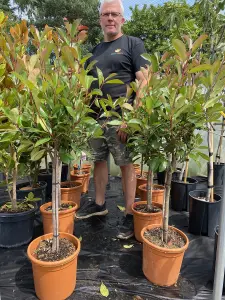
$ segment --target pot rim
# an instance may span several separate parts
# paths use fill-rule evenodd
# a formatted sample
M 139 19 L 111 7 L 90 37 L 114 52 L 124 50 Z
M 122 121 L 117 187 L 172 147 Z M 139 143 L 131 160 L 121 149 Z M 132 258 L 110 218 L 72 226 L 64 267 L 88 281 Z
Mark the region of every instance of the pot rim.
M 163 191 L 164 193 L 165 189 L 165 186 L 157 184 L 153 184 L 153 192 L 159 192 Z M 147 183 L 143 184 L 139 186 L 138 185 L 138 189 L 140 189 L 142 191 L 147 191 L 146 187 L 145 189 L 146 184 Z M 154 190 L 154 187 L 160 187 L 160 189 L 158 190 Z
M 61 191 L 75 190 L 81 187 L 82 187 L 82 183 L 73 181 L 70 180 L 70 181 L 61 182 L 61 189 L 60 187 Z M 71 183 L 76 183 L 78 186 L 67 188 L 69 187 L 63 187 L 63 185 L 66 185 Z
M 144 243 L 145 243 L 152 248 L 160 252 L 166 253 L 170 253 L 177 254 L 184 252 L 188 247 L 189 243 L 189 240 L 185 233 L 175 227 L 171 226 L 167 226 L 171 229 L 174 230 L 180 234 L 185 240 L 186 242 L 184 246 L 180 248 L 175 249 L 171 249 L 160 247 L 147 240 L 144 236 L 144 232 L 148 229 L 152 229 L 158 227 L 162 227 L 158 224 L 151 224 L 153 225 L 148 225 L 144 227 L 141 231 L 141 236 Z
M 63 232 L 59 232 L 59 236 L 61 234 L 68 236 L 74 241 L 76 241 L 77 248 L 73 254 L 71 255 L 70 256 L 58 261 L 50 262 L 42 261 L 35 258 L 32 254 L 30 249 L 31 249 L 32 244 L 37 242 L 37 240 L 42 241 L 40 240 L 44 240 L 53 236 L 53 233 L 50 233 L 40 236 L 34 240 L 30 243 L 27 249 L 27 255 L 31 262 L 39 265 L 43 267 L 56 267 L 67 264 L 68 263 L 74 259 L 79 254 L 80 250 L 80 240 L 75 236 L 71 234 Z M 76 244 L 74 243 L 73 243 L 74 245 Z
M 60 203 L 67 203 L 73 205 L 73 207 L 62 211 L 57 212 L 60 214 L 58 215 L 63 215 L 68 213 L 75 212 L 78 208 L 78 207 L 77 203 L 76 203 L 72 201 L 63 201 Z M 40 212 L 43 214 L 49 215 L 52 214 L 52 211 L 47 211 L 45 210 L 47 207 L 52 205 L 52 202 L 47 202 L 40 206 Z
M 136 201 L 138 202 L 134 202 L 131 207 L 132 210 L 134 214 L 138 215 L 143 216 L 143 215 L 147 217 L 148 216 L 158 216 L 162 215 L 163 209 L 163 205 L 156 202 L 152 202 L 153 206 L 155 206 L 161 209 L 161 211 L 160 212 L 152 213 L 147 213 L 139 212 L 134 209 L 134 207 L 140 204 L 147 204 L 147 201 Z
M 193 199 L 199 201 L 209 204 L 214 204 L 220 202 L 222 200 L 222 196 L 218 195 L 220 194 L 213 193 L 214 197 L 215 195 L 221 198 L 216 201 L 212 202 L 211 202 L 200 199 L 197 198 L 189 194 L 191 194 L 191 193 L 196 191 L 201 192 L 208 193 L 204 190 L 193 190 L 195 191 L 190 191 L 188 195 Z
M 199 181 L 191 177 L 187 177 L 187 180 L 190 179 L 196 182 L 186 182 L 186 183 L 182 181 L 172 179 L 172 182 L 178 184 L 188 185 L 197 184 L 198 182 Z
M 17 184 L 16 186 L 16 190 L 18 191 L 25 192 L 34 190 L 38 190 L 43 189 L 47 187 L 47 182 L 43 181 L 38 181 L 38 184 L 42 185 L 41 186 L 33 188 L 33 186 L 31 189 L 23 190 L 18 189 L 19 186 L 19 188 L 24 187 L 26 187 L 26 185 L 30 187 L 31 187 L 30 184 L 31 183 L 27 181 L 27 182 Z

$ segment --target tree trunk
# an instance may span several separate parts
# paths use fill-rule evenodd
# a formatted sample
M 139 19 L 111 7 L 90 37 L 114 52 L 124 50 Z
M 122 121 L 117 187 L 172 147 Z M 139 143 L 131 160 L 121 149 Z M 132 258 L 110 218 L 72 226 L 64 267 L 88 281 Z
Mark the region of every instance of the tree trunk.
M 176 167 L 176 159 L 175 154 L 172 154 L 172 160 L 171 164 L 168 169 L 167 173 L 167 177 L 165 187 L 165 204 L 163 219 L 163 240 L 166 244 L 168 241 L 168 230 L 169 212 L 169 207 L 170 193 L 172 177 L 172 174 Z
M 189 157 L 187 157 L 186 160 L 185 167 L 184 182 L 185 184 L 187 181 L 188 172 L 189 164 Z
M 183 163 L 181 171 L 179 177 L 179 181 L 182 181 L 185 168 L 185 163 Z
M 141 155 L 141 177 L 143 177 L 143 166 L 144 164 L 143 159 L 143 155 Z
M 61 173 L 59 173 L 60 165 L 61 163 L 59 159 L 59 154 L 55 146 L 53 154 L 52 169 L 52 211 L 53 231 L 53 238 L 52 251 L 54 252 L 58 252 L 59 248 L 59 219 L 58 215 L 59 207 L 59 195 L 60 185 Z
M 217 151 L 215 163 L 219 165 L 221 161 L 222 144 L 223 142 L 223 136 L 225 128 L 225 119 L 223 116 L 223 121 L 221 129 L 220 140 L 219 138 L 219 143 Z
M 208 188 L 206 197 L 206 201 L 208 201 L 213 202 L 214 200 L 213 193 L 214 195 L 213 187 L 214 183 L 213 172 L 213 160 L 214 162 L 213 155 L 213 129 L 210 123 L 207 123 L 208 129 L 208 140 L 209 158 L 209 166 L 208 183 Z
M 152 211 L 152 197 L 153 181 L 153 174 L 152 169 L 151 171 L 149 166 L 148 171 L 147 186 L 147 211 L 150 212 Z
M 17 160 L 17 155 L 15 149 L 14 150 L 12 146 L 12 154 L 14 163 L 13 174 L 13 181 L 12 198 L 12 206 L 13 210 L 16 210 L 17 208 L 17 199 L 16 190 L 17 174 L 17 167 L 18 169 Z

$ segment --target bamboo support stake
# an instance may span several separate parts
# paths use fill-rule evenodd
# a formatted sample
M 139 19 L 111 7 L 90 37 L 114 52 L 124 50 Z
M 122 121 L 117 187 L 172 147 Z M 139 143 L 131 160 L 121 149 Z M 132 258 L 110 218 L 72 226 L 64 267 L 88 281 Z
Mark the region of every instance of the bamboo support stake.
M 213 184 L 214 186 L 213 169 L 213 160 L 214 162 L 213 155 L 213 129 L 210 123 L 207 124 L 208 128 L 208 139 L 209 157 L 209 166 L 208 183 L 208 188 L 207 192 L 206 201 L 207 201 L 213 202 L 214 200 L 214 196 L 213 198 L 214 193 Z
M 225 129 L 225 117 L 223 117 L 223 121 L 221 129 L 220 140 L 219 138 L 219 143 L 216 155 L 215 163 L 218 164 L 220 164 L 221 160 L 222 145 L 223 143 L 223 136 Z
M 187 179 L 189 166 L 189 157 L 187 157 L 185 164 L 185 170 L 184 179 L 184 183 L 187 183 Z
M 12 207 L 15 211 L 17 208 L 17 200 L 16 189 L 17 173 L 17 167 L 18 169 L 17 161 L 17 157 L 16 152 L 12 147 L 12 154 L 14 163 L 13 174 L 13 181 L 12 198 Z
M 58 212 L 59 190 L 58 192 L 60 179 L 59 176 L 59 161 L 58 152 L 56 148 L 54 148 L 54 154 L 52 165 L 52 204 L 53 232 L 53 237 L 52 250 L 53 252 L 57 252 L 59 249 L 59 230 L 58 226 L 59 226 Z
M 185 170 L 185 163 L 183 163 L 181 171 L 179 175 L 179 181 L 182 181 L 184 172 Z
M 143 155 L 141 155 L 141 177 L 143 177 L 143 167 L 144 163 L 143 159 Z

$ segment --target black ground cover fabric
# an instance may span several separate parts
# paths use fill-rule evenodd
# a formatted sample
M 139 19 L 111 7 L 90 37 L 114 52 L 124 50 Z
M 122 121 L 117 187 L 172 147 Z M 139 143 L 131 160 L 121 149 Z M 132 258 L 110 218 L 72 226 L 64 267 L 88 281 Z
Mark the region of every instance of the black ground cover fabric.
M 110 293 L 107 299 L 114 300 L 112 299 L 124 300 L 135 299 L 140 300 L 177 299 L 212 300 L 212 267 L 213 259 L 214 239 L 199 236 L 195 236 L 187 233 L 188 225 L 188 213 L 170 212 L 170 225 L 173 225 L 185 232 L 188 236 L 190 240 L 190 244 L 183 261 L 180 278 L 176 286 L 165 288 L 152 285 L 144 276 L 142 270 L 142 245 L 133 238 L 125 242 L 116 240 L 117 226 L 123 215 L 123 213 L 118 209 L 117 205 L 124 206 L 122 190 L 119 177 L 111 177 L 109 186 L 106 195 L 107 208 L 109 209 L 109 214 L 104 217 L 94 217 L 90 219 L 76 221 L 75 226 L 74 234 L 78 237 L 82 236 L 81 251 L 78 258 L 77 285 L 75 291 L 68 299 L 72 300 L 92 300 L 105 299 L 99 292 L 99 288 L 102 282 L 106 285 Z M 33 282 L 31 265 L 26 256 L 27 245 L 14 249 L 0 249 L 0 300 L 7 300 L 15 299 L 20 300 L 28 300 L 37 299 L 35 295 Z M 40 217 L 36 217 L 34 237 L 41 235 L 43 230 Z M 91 181 L 89 193 L 82 198 L 82 205 L 89 199 L 94 197 L 94 191 L 93 184 Z M 206 183 L 204 177 L 199 177 L 198 189 L 206 188 Z M 1 190 L 0 198 L 1 202 L 5 200 L 5 193 Z M 122 245 L 134 245 L 129 249 L 125 249 Z M 217 193 L 222 193 L 219 188 Z M 63 285 L 63 281 L 59 283 Z

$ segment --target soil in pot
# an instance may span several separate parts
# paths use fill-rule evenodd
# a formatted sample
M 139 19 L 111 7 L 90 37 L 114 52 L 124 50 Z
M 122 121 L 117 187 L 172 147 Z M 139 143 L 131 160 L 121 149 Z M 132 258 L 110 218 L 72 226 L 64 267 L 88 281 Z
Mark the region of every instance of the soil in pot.
M 163 241 L 162 240 L 162 236 L 163 232 L 162 228 L 158 227 L 150 230 L 146 230 L 144 234 L 144 236 L 147 240 L 156 245 L 163 248 L 173 249 L 182 248 L 185 244 L 186 243 L 184 239 L 181 237 L 179 233 L 175 231 L 170 228 L 168 230 L 168 243 L 166 243 Z
M 6 203 L 1 206 L 0 207 L 0 213 L 6 213 L 10 214 L 15 213 L 19 213 L 29 211 L 35 208 L 35 207 L 36 206 L 31 203 L 18 203 L 18 206 L 16 210 L 11 208 L 13 207 L 12 206 L 10 202 L 8 203 Z
M 49 262 L 58 261 L 70 256 L 76 251 L 76 247 L 75 246 L 72 242 L 65 238 L 60 238 L 59 241 L 59 251 L 57 252 L 53 252 L 52 249 L 52 245 L 53 239 L 51 238 L 52 239 L 42 240 L 39 245 L 35 252 L 33 254 L 36 259 Z
M 147 209 L 147 205 L 145 204 L 139 204 L 135 206 L 134 209 L 139 212 L 146 213 L 156 213 L 162 211 L 159 207 L 153 206 L 152 205 L 152 209 L 150 211 Z
M 74 204 L 63 203 L 59 206 L 59 211 L 62 211 L 70 209 L 76 206 L 74 205 L 76 204 L 72 205 Z M 48 206 L 50 207 L 45 208 L 46 211 L 52 211 L 52 206 Z

